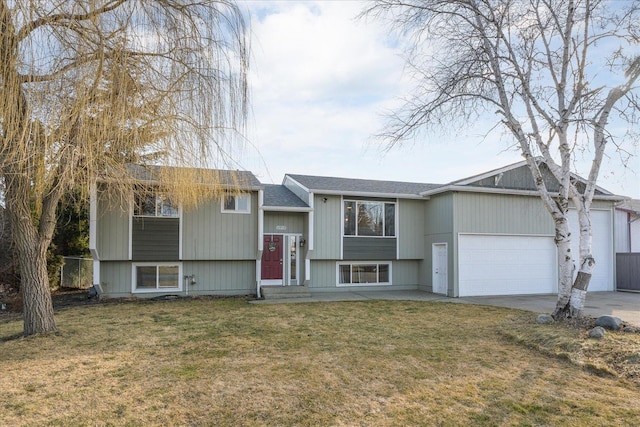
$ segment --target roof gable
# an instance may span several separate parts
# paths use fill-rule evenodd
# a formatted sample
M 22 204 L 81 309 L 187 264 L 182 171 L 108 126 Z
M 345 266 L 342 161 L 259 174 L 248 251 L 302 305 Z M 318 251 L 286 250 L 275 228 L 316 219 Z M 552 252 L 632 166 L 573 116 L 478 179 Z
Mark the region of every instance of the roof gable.
M 463 179 L 451 182 L 448 186 L 490 189 L 502 190 L 507 191 L 511 190 L 518 191 L 538 191 L 532 174 L 525 160 L 517 163 L 498 169 Z M 539 162 L 539 168 L 547 189 L 552 193 L 557 193 L 561 189 L 558 181 L 544 162 Z M 579 191 L 583 192 L 586 186 L 586 181 L 581 177 L 575 174 L 571 174 Z M 600 187 L 596 186 L 595 195 L 606 196 L 614 195 L 612 193 Z

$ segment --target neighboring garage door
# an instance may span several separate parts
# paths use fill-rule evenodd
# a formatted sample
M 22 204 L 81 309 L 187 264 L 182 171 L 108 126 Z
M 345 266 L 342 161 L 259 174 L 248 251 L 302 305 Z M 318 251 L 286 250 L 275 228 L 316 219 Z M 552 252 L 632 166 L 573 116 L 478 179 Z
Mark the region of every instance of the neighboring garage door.
M 557 292 L 557 271 L 556 248 L 553 237 L 545 236 L 483 235 L 460 234 L 458 239 L 459 291 L 459 296 L 538 294 L 548 294 Z
M 595 210 L 591 210 L 592 234 L 592 253 L 596 262 L 596 267 L 589 285 L 588 292 L 604 291 L 614 291 L 613 274 L 614 255 L 613 244 L 613 230 L 611 218 L 611 211 Z M 579 227 L 577 213 L 575 210 L 570 210 L 569 215 L 572 237 L 572 250 L 576 264 L 576 272 L 579 267 Z

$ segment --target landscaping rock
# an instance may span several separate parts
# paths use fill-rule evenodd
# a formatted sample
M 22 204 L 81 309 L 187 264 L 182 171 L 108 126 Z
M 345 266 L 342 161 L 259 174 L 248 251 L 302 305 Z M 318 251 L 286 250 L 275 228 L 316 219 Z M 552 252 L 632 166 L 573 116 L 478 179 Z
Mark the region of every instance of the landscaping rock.
M 612 316 L 606 315 L 605 316 L 601 316 L 596 320 L 595 325 L 611 330 L 619 330 L 623 321 L 620 318 Z
M 589 331 L 589 337 L 599 339 L 603 338 L 606 333 L 606 332 L 604 328 L 600 326 L 595 327 Z
M 547 314 L 539 314 L 537 317 L 536 322 L 539 324 L 549 324 L 554 323 L 554 320 L 552 316 Z
M 622 332 L 633 333 L 637 333 L 638 331 L 638 329 L 632 326 L 625 326 L 622 330 L 624 331 Z

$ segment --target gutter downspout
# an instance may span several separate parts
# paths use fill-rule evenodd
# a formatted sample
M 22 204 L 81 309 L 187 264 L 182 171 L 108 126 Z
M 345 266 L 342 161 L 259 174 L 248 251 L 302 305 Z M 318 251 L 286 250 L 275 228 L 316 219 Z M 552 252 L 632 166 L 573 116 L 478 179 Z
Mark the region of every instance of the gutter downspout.
M 632 243 L 631 230 L 632 232 L 631 225 L 632 221 L 631 220 L 631 213 L 629 212 L 627 212 L 627 221 L 628 235 L 627 233 L 628 239 L 628 252 L 632 252 Z
M 629 212 L 627 213 L 628 217 L 628 236 L 629 248 L 629 252 L 632 252 L 633 248 L 632 243 L 632 228 L 631 224 L 639 220 L 640 220 L 640 215 L 633 219 L 631 219 L 631 215 L 633 215 Z
M 309 205 L 311 209 L 308 213 L 308 227 L 307 246 L 307 250 L 305 254 L 305 278 L 304 282 L 308 285 L 311 279 L 311 261 L 310 257 L 313 253 L 314 249 L 314 237 L 315 233 L 314 226 L 314 193 L 309 191 L 308 195 L 309 199 Z
M 257 244 L 256 267 L 256 284 L 257 298 L 261 298 L 261 260 L 263 252 L 264 234 L 264 190 L 258 190 L 258 239 Z
M 93 276 L 92 280 L 94 285 L 100 286 L 100 260 L 97 248 L 97 210 L 98 206 L 97 189 L 97 184 L 94 182 L 90 184 L 90 201 L 89 224 L 89 247 L 93 260 Z

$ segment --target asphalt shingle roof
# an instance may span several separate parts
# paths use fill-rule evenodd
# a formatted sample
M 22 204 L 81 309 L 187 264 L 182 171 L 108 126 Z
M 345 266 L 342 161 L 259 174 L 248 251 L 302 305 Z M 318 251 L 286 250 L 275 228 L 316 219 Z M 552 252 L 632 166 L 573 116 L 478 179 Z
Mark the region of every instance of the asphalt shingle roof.
M 216 184 L 225 187 L 239 187 L 243 189 L 255 189 L 263 186 L 253 173 L 248 171 L 236 171 L 213 169 L 189 168 L 184 168 L 164 166 L 152 166 L 130 165 L 131 175 L 137 179 L 145 181 L 153 181 L 157 180 L 160 174 L 164 173 L 170 176 L 184 174 L 188 175 L 189 179 L 206 184 Z
M 313 192 L 320 193 L 324 192 L 345 193 L 353 194 L 359 193 L 414 196 L 418 196 L 422 192 L 434 189 L 443 186 L 440 184 L 418 183 L 393 181 L 386 181 L 359 179 L 316 176 L 290 174 L 286 174 L 291 178 Z
M 264 187 L 264 207 L 279 207 L 302 208 L 308 208 L 309 206 L 283 185 L 265 184 Z

